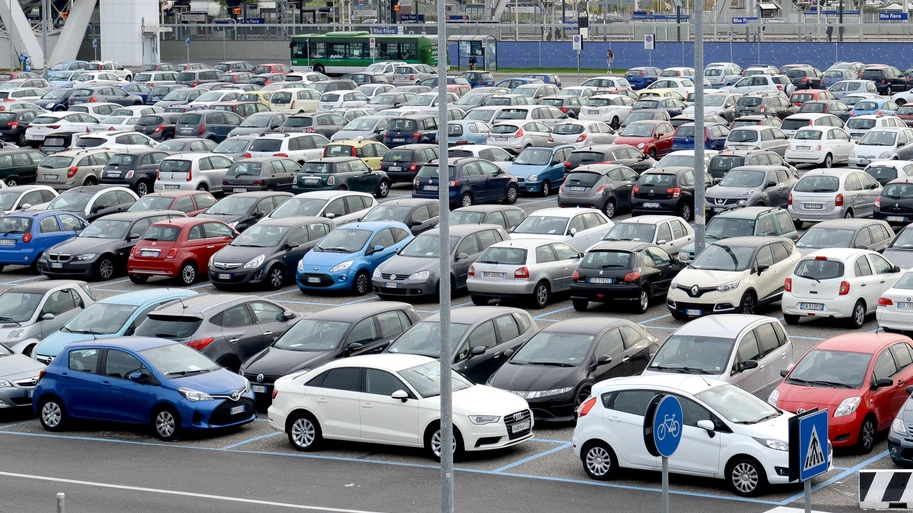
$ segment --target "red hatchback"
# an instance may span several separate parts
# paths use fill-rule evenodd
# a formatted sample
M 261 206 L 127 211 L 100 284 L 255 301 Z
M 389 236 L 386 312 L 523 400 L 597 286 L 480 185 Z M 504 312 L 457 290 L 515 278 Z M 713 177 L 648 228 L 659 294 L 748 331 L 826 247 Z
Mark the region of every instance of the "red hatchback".
M 781 409 L 791 412 L 806 411 L 816 407 L 828 410 L 828 435 L 834 447 L 855 447 L 862 453 L 869 453 L 874 446 L 876 433 L 887 430 L 910 394 L 906 389 L 913 378 L 913 340 L 903 335 L 878 332 L 845 334 L 823 341 L 807 353 L 786 375 L 784 380 L 769 397 L 768 402 Z
M 208 276 L 208 265 L 212 255 L 230 243 L 239 233 L 231 227 L 219 220 L 192 218 L 176 218 L 152 224 L 130 253 L 127 265 L 128 276 L 135 283 L 143 283 L 151 276 L 163 276 L 176 279 L 181 285 L 191 285 L 201 276 Z
M 127 211 L 168 210 L 174 210 L 183 212 L 189 217 L 194 217 L 206 210 L 217 202 L 216 198 L 209 192 L 204 190 L 171 190 L 146 194 L 131 206 Z
M 623 129 L 619 136 L 615 139 L 614 144 L 624 144 L 634 147 L 643 153 L 655 159 L 659 159 L 669 153 L 672 149 L 675 129 L 670 122 L 661 120 L 642 120 L 633 122 Z

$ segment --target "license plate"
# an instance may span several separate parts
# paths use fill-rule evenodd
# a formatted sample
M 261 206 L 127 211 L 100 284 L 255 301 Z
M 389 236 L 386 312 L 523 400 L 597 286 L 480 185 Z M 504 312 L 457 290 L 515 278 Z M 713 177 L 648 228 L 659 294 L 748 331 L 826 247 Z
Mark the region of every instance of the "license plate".
M 399 137 L 395 137 L 391 139 L 393 140 L 391 141 L 396 142 L 404 142 L 405 140 L 405 138 Z
M 531 425 L 529 420 L 525 420 L 512 425 L 511 430 L 512 433 L 517 433 L 524 432 L 529 430 Z
M 55 180 L 57 179 L 57 175 L 51 174 L 44 174 L 43 177 L 46 180 Z
M 384 285 L 385 288 L 391 288 L 395 289 L 398 288 L 398 284 L 394 282 L 385 282 Z
M 240 406 L 232 407 L 230 411 L 231 415 L 235 415 L 243 413 L 245 410 L 245 406 L 243 405 L 238 405 Z
M 438 191 L 439 189 L 439 187 L 438 186 L 430 185 L 426 185 L 425 187 L 424 185 L 424 190 L 429 191 Z
M 3 239 L 1 240 L 0 241 L 0 246 L 14 246 L 15 244 L 15 240 L 9 239 Z
M 28 390 L 28 397 L 31 398 L 32 398 L 34 394 L 34 390 Z
M 898 302 L 897 301 L 896 306 L 898 310 L 913 310 L 913 302 Z
M 142 250 L 141 252 L 141 256 L 144 257 L 156 257 L 161 253 L 157 250 Z
M 217 275 L 217 278 L 221 280 L 227 280 L 231 279 L 232 274 L 221 273 Z
M 508 137 L 499 137 L 496 136 L 492 137 L 493 142 L 494 141 L 505 142 L 508 140 Z
M 612 284 L 614 280 L 612 279 L 614 278 L 598 277 L 592 277 L 588 279 L 589 283 L 604 284 Z
M 804 151 L 810 150 L 810 146 L 797 146 L 797 150 L 806 150 Z
M 703 315 L 701 310 L 693 309 L 686 309 L 684 314 L 691 316 L 699 316 Z
M 586 113 L 591 114 L 600 114 L 600 111 L 597 109 L 590 109 L 586 111 L 588 112 Z
M 318 277 L 308 277 L 307 280 L 308 283 L 320 283 L 320 278 Z
M 233 188 L 233 192 L 236 193 L 243 193 L 247 192 L 247 189 L 245 188 Z
M 860 164 L 868 165 L 871 161 L 871 159 L 860 159 Z
M 402 170 L 403 169 L 399 166 L 389 166 L 388 168 L 388 172 L 389 171 L 397 172 Z
M 819 203 L 804 203 L 803 206 L 804 209 L 815 210 L 819 209 L 823 209 L 824 205 Z
M 903 222 L 905 221 L 905 217 L 901 216 L 887 216 L 886 219 L 889 222 Z
M 482 275 L 483 278 L 503 278 L 505 277 L 505 273 L 493 272 L 483 272 Z
M 61 269 L 63 268 L 63 264 L 58 262 L 53 262 L 49 264 L 52 269 Z
M 190 133 L 191 131 L 191 129 L 189 128 L 180 128 L 179 131 L 181 133 Z
M 583 192 L 587 190 L 587 187 L 573 186 L 572 187 L 568 187 L 568 190 L 574 192 Z
M 824 305 L 817 303 L 799 303 L 799 308 L 802 310 L 809 310 L 824 311 Z
M 306 178 L 305 180 L 304 178 L 304 183 L 309 184 L 317 184 L 320 182 L 320 178 Z
M 659 203 L 651 202 L 646 202 L 648 203 L 643 203 L 643 208 L 659 208 L 660 204 Z
M 169 190 L 175 190 L 179 189 L 180 186 L 178 185 L 166 185 L 168 184 L 164 185 L 164 189 Z
M 119 172 L 108 172 L 106 175 L 109 177 L 115 177 L 113 178 L 120 177 L 121 173 Z
M 255 393 L 266 393 L 267 391 L 267 387 L 262 385 L 252 385 L 252 391 Z

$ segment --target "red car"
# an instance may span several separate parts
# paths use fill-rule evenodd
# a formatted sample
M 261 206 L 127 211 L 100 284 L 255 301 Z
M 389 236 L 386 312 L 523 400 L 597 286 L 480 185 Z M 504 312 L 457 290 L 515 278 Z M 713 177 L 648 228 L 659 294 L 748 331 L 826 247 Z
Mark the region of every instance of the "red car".
M 823 341 L 808 352 L 786 375 L 784 380 L 769 397 L 768 402 L 781 409 L 791 412 L 806 411 L 816 407 L 828 410 L 828 435 L 834 447 L 855 447 L 862 453 L 869 453 L 874 446 L 876 434 L 888 429 L 910 394 L 906 389 L 913 377 L 913 340 L 904 335 L 882 332 L 845 334 Z
M 906 104 L 899 107 L 896 114 L 897 117 L 901 118 L 908 127 L 913 127 L 913 104 L 907 105 Z
M 143 283 L 151 276 L 163 276 L 175 279 L 182 285 L 191 285 L 201 276 L 208 276 L 208 265 L 212 255 L 227 245 L 238 235 L 237 231 L 219 220 L 192 218 L 186 218 L 176 218 L 152 224 L 130 253 L 127 265 L 128 276 L 135 283 Z
M 615 139 L 614 144 L 625 144 L 633 147 L 655 159 L 658 159 L 672 151 L 675 129 L 670 122 L 662 120 L 642 120 L 633 122 L 623 129 L 619 136 Z
M 293 70 L 289 65 L 278 63 L 264 63 L 256 66 L 253 72 L 255 74 L 274 73 L 278 73 L 287 74 L 292 72 Z
M 173 210 L 184 212 L 189 217 L 194 217 L 206 210 L 217 202 L 216 198 L 209 192 L 204 190 L 172 190 L 146 194 L 133 204 L 128 211 Z

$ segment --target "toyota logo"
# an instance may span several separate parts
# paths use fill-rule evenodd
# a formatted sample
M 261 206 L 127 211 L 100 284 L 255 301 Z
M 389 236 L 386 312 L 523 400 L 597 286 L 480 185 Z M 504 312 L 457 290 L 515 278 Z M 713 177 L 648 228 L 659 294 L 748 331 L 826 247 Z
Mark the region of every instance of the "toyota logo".
M 690 290 L 691 295 L 693 296 L 697 296 L 699 292 L 699 287 L 696 285 L 694 285 Z
M 391 280 L 396 280 L 397 276 L 396 274 L 391 274 L 390 277 Z
M 240 398 L 242 394 L 242 391 L 240 390 L 232 393 L 231 396 L 230 395 L 232 401 L 238 401 Z
M 262 382 L 264 378 L 264 374 L 261 373 L 256 376 L 256 380 L 259 384 L 260 383 Z
M 315 266 L 313 268 L 314 271 L 319 271 L 319 267 Z
M 520 421 L 524 419 L 526 413 L 520 412 L 517 413 L 513 414 L 513 420 L 516 421 Z

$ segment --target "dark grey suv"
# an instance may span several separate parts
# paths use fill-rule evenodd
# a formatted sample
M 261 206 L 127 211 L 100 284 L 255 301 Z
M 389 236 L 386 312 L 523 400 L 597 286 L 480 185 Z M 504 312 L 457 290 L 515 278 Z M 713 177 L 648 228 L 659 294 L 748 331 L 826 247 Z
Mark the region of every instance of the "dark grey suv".
M 738 99 L 735 106 L 736 112 L 736 116 L 755 115 L 763 115 L 776 117 L 782 119 L 792 114 L 798 113 L 798 108 L 792 104 L 784 93 L 777 93 L 755 93 L 747 94 Z

